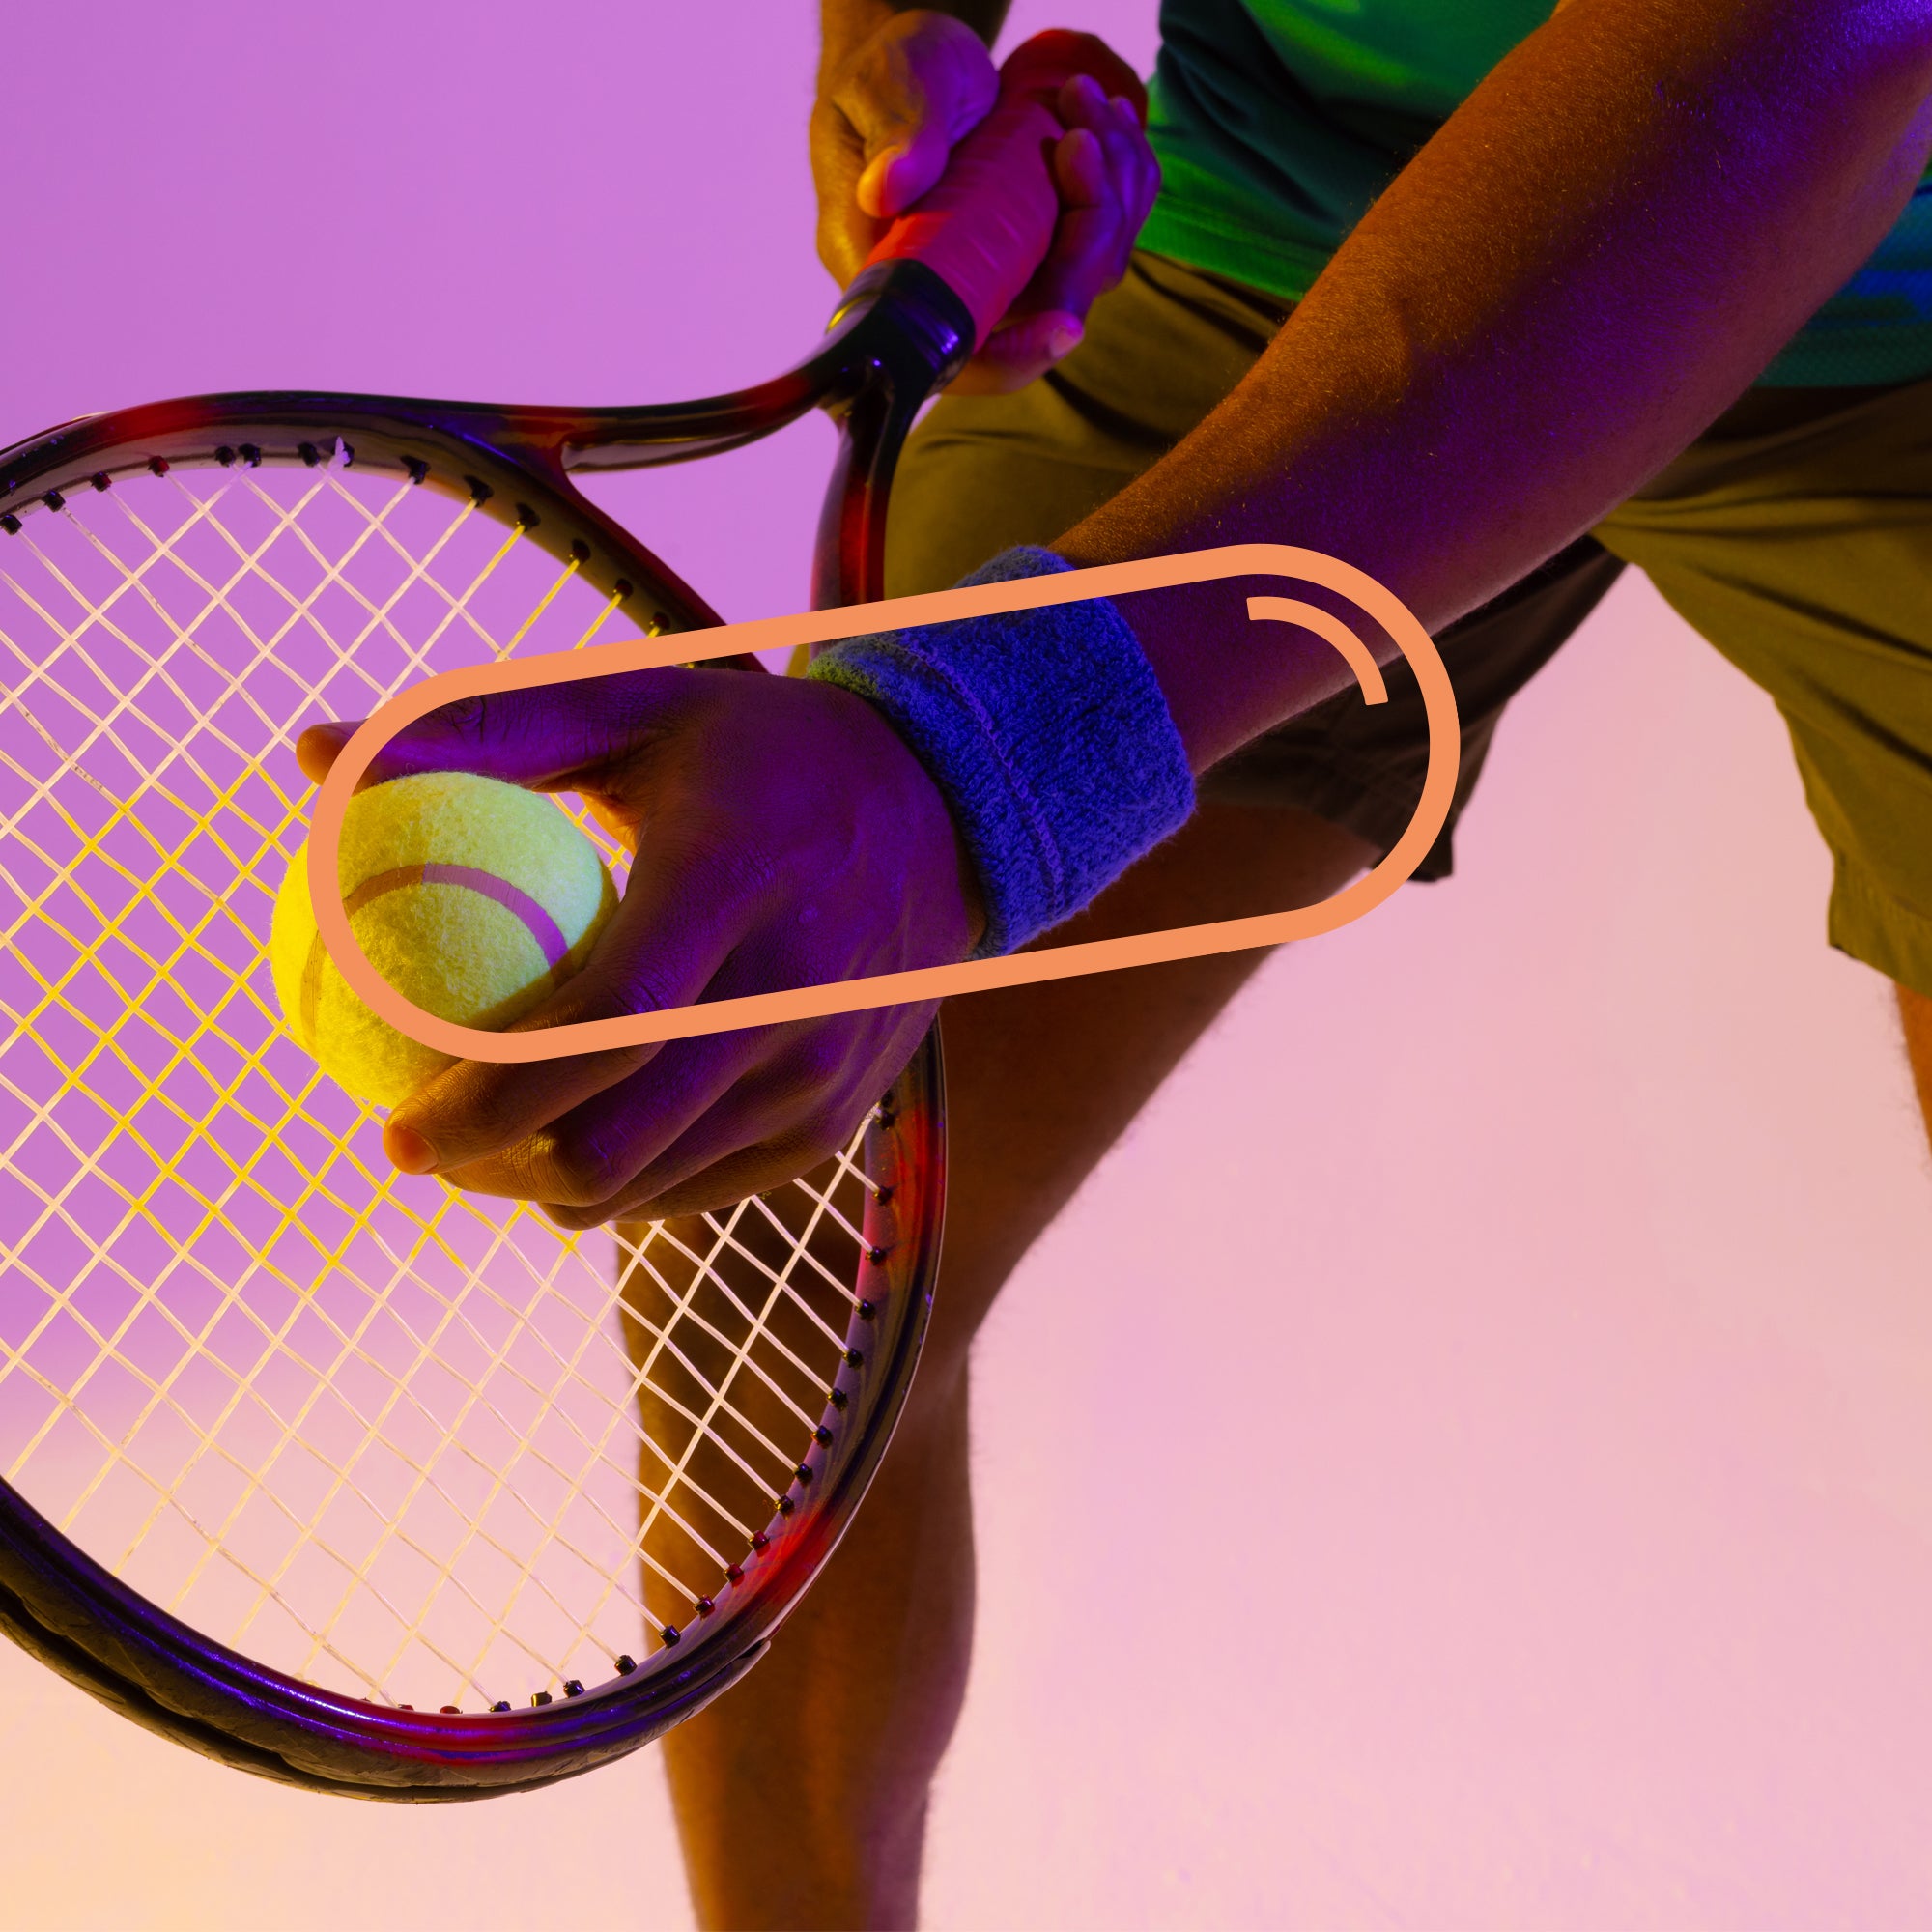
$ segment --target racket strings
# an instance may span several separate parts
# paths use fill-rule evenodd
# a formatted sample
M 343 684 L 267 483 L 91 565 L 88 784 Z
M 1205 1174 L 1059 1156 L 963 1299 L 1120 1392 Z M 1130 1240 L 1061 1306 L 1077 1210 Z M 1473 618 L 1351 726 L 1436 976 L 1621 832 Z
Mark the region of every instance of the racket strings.
M 81 626 L 59 627 L 44 606 L 25 593 L 11 576 L 7 581 L 28 606 L 61 636 L 63 650 L 74 652 L 95 679 L 111 690 L 114 686 L 79 641 L 90 625 L 103 629 L 146 666 L 143 677 L 125 690 L 109 715 L 93 717 L 90 736 L 71 753 L 71 761 L 117 809 L 108 824 L 83 846 L 84 853 L 101 855 L 139 895 L 139 883 L 104 850 L 105 837 L 118 825 L 129 821 L 144 835 L 149 828 L 135 808 L 150 789 L 163 793 L 187 820 L 191 830 L 181 847 L 171 851 L 152 840 L 152 858 L 167 869 L 180 867 L 183 850 L 200 834 L 220 841 L 218 812 L 236 808 L 237 782 L 223 788 L 193 761 L 189 738 L 175 740 L 157 761 L 150 760 L 144 779 L 131 797 L 119 801 L 105 784 L 86 772 L 85 757 L 99 736 L 110 738 L 128 763 L 139 766 L 139 759 L 115 732 L 119 717 L 138 704 L 148 677 L 165 680 L 174 698 L 185 704 L 185 696 L 168 672 L 166 656 L 153 657 L 108 612 L 113 600 L 131 588 L 139 592 L 170 633 L 169 650 L 179 649 L 206 657 L 195 641 L 195 624 L 216 607 L 236 617 L 229 594 L 242 576 L 251 571 L 283 589 L 262 566 L 261 552 L 286 530 L 299 527 L 300 512 L 315 496 L 313 490 L 285 509 L 274 510 L 270 536 L 251 553 L 234 540 L 227 528 L 213 514 L 221 493 L 198 500 L 178 482 L 176 487 L 189 502 L 189 516 L 167 538 L 158 537 L 121 496 L 115 502 L 148 544 L 148 554 L 136 563 L 118 556 L 89 522 L 71 520 L 83 536 L 121 576 L 112 597 L 95 605 L 29 535 L 28 543 L 50 579 L 77 602 L 85 614 Z M 258 850 L 279 850 L 279 836 L 298 820 L 298 802 L 281 791 L 259 758 L 249 756 L 211 719 L 205 731 L 234 756 L 242 781 L 261 777 L 281 809 L 272 829 L 242 814 L 243 824 L 256 836 Z M 236 571 L 225 585 L 216 585 L 178 555 L 181 536 L 205 520 L 225 538 L 237 556 Z M 173 558 L 207 599 L 198 616 L 185 625 L 174 621 L 145 582 L 150 572 L 161 558 Z M 291 626 L 305 615 L 314 596 L 301 600 L 283 590 L 291 609 L 289 617 L 273 637 L 264 639 L 238 616 L 238 627 L 253 647 L 257 664 L 269 657 Z M 166 785 L 167 771 L 177 756 L 188 762 L 213 805 L 198 807 Z M 235 683 L 269 730 L 270 747 L 290 745 L 289 721 L 276 725 L 254 704 L 245 676 Z M 41 666 L 27 660 L 27 688 L 43 682 L 59 668 L 59 652 Z M 175 929 L 182 946 L 196 946 L 201 934 L 182 927 L 164 899 L 154 899 Z M 402 494 L 398 491 L 387 505 L 365 517 L 365 533 L 351 549 L 351 556 L 371 530 L 382 528 L 388 510 Z M 162 962 L 141 955 L 156 979 L 168 978 L 175 961 Z M 132 992 L 129 1010 L 139 1010 L 149 987 Z M 339 564 L 325 575 L 324 586 L 342 578 Z M 73 872 L 49 867 L 50 874 L 72 883 Z M 75 973 L 92 957 L 76 948 Z M 30 805 L 46 800 L 46 787 L 36 787 Z M 52 746 L 52 736 L 35 720 L 37 735 Z M 211 898 L 208 910 L 211 917 L 221 907 L 222 901 Z M 22 918 L 44 910 L 30 903 Z M 86 910 L 98 918 L 99 909 L 88 901 Z M 312 703 L 319 695 L 310 690 L 302 696 Z M 17 835 L 14 823 L 4 827 L 6 835 Z M 48 987 L 47 997 L 58 997 L 61 987 Z M 24 707 L 24 693 L 10 694 Z M 452 523 L 442 541 L 458 527 Z M 102 1045 L 111 1044 L 111 1036 L 103 1036 Z M 47 855 L 34 848 L 43 862 Z
M 314 470 L 137 478 L 28 522 L 0 560 L 0 1472 L 113 1572 L 210 1633 L 297 1674 L 393 1702 L 491 1701 L 608 1668 L 710 1601 L 771 1512 L 821 1417 L 843 1356 L 867 1190 L 860 1137 L 815 1180 L 698 1223 L 567 1237 L 524 1204 L 479 1200 L 394 1173 L 380 1153 L 380 1121 L 324 1079 L 282 1029 L 265 956 L 270 906 L 313 798 L 292 753 L 307 724 L 362 710 L 421 676 L 517 649 L 566 649 L 602 632 L 617 604 L 477 509 L 336 464 Z M 622 855 L 579 804 L 579 820 L 614 862 Z
M 197 812 L 192 805 L 165 787 L 166 759 L 154 772 L 152 781 L 128 800 L 115 800 L 116 815 L 102 831 L 82 839 L 79 857 L 101 856 L 119 875 L 121 883 L 131 890 L 131 902 L 138 903 L 144 896 L 142 882 L 103 850 L 106 835 L 116 824 L 130 819 L 144 835 L 150 828 L 135 810 L 144 790 L 163 791 L 190 821 L 189 836 L 172 850 L 149 838 L 153 858 L 165 869 L 180 868 L 184 853 L 195 836 L 210 831 L 210 813 Z M 166 1074 L 192 1056 L 203 1033 L 215 1033 L 228 1047 L 236 1049 L 245 1071 L 257 1070 L 257 1057 L 220 1028 L 220 1008 L 197 1009 L 191 1001 L 184 1003 L 188 1013 L 199 1013 L 201 1024 L 186 1037 L 168 1037 L 172 1062 L 155 1078 L 147 1078 L 135 1058 L 121 1052 L 119 1056 L 128 1069 L 143 1087 L 146 1095 L 176 1115 L 181 1125 L 192 1133 L 204 1124 L 180 1108 L 165 1089 Z M 204 926 L 186 927 L 163 899 L 156 899 L 178 943 L 177 952 L 165 959 L 156 958 L 135 944 L 130 949 L 148 970 L 147 984 L 132 987 L 116 984 L 127 1013 L 153 1016 L 152 994 L 160 983 L 172 981 L 183 951 L 199 945 Z M 122 589 L 138 585 L 156 560 L 173 553 L 181 533 L 209 516 L 217 497 L 198 502 L 190 497 L 191 514 L 171 537 L 159 540 L 130 509 L 128 518 L 149 542 L 148 555 L 135 564 L 115 556 L 92 526 L 75 521 L 84 537 L 122 570 Z M 49 576 L 71 593 L 86 611 L 85 623 L 110 627 L 117 639 L 146 660 L 151 675 L 165 676 L 165 661 L 149 657 L 119 624 L 112 624 L 106 612 L 107 600 L 99 605 L 91 603 L 37 544 L 33 552 L 46 568 Z M 73 962 L 66 976 L 56 982 L 42 981 L 43 1007 L 15 1016 L 16 1025 L 29 1030 L 40 1020 L 45 1002 L 63 999 L 70 980 L 88 967 L 100 965 L 100 950 L 84 948 L 76 934 L 47 921 L 71 946 Z M 282 809 L 274 827 L 244 819 L 258 838 L 258 850 L 278 850 L 279 834 L 300 821 L 299 802 L 284 795 L 278 799 Z M 28 842 L 36 855 L 47 864 L 51 878 L 76 888 L 86 910 L 106 930 L 115 930 L 121 922 L 110 923 L 75 878 L 75 867 L 58 867 L 48 854 Z M 117 1050 L 116 1028 L 97 1029 L 97 1040 L 88 1057 L 71 1073 L 68 1085 L 84 1078 L 94 1052 Z M 185 565 L 192 581 L 210 597 L 202 614 L 218 604 L 228 609 L 225 592 L 233 583 L 216 590 L 201 574 Z M 80 645 L 80 631 L 71 627 L 62 634 L 64 646 L 78 655 L 98 678 L 100 670 Z M 20 923 L 37 915 L 48 919 L 43 897 L 28 901 L 7 939 L 15 941 Z M 174 646 L 194 649 L 193 629 L 169 622 Z M 298 519 L 305 497 L 276 518 L 277 530 L 287 527 Z M 272 1123 L 248 1116 L 250 1125 L 268 1136 L 286 1124 L 286 1120 Z M 209 895 L 203 923 L 224 911 L 226 900 Z M 95 718 L 94 734 L 113 735 L 114 718 Z M 117 714 L 138 702 L 141 689 L 138 684 L 122 697 Z M 272 648 L 273 639 L 266 643 L 242 626 L 261 659 Z M 259 554 L 251 556 L 229 538 L 242 559 L 242 569 L 259 566 Z M 262 772 L 260 760 L 244 760 L 247 774 L 265 776 L 274 790 L 272 778 Z M 240 750 L 215 726 L 210 732 L 232 752 Z M 73 761 L 77 766 L 93 742 L 92 738 L 77 748 Z M 29 683 L 43 681 L 40 667 L 30 666 Z M 156 1185 L 165 1172 L 165 1164 L 155 1159 Z M 285 727 L 275 731 L 273 742 L 290 743 Z M 71 1002 L 65 1002 L 69 1013 L 86 1022 L 86 1014 L 77 1012 Z M 47 786 L 36 787 L 35 804 L 47 798 Z M 149 594 L 149 604 L 167 620 L 161 605 Z M 240 1105 L 232 1086 L 224 1096 L 231 1105 Z M 40 615 L 51 617 L 36 600 L 27 600 Z M 232 788 L 228 796 L 217 794 L 217 806 L 232 804 Z M 9 822 L 4 831 L 17 839 L 17 823 Z M 46 661 L 48 670 L 58 668 L 58 653 Z M 177 748 L 181 756 L 190 756 L 186 740 Z M 96 779 L 94 787 L 111 799 L 113 795 Z M 369 519 L 371 528 L 381 524 L 381 513 Z M 43 1121 L 50 1109 L 37 1109 L 34 1114 Z M 156 1151 L 144 1143 L 144 1151 L 153 1160 Z M 224 847 L 225 857 L 237 864 L 236 854 Z M 219 1212 L 213 1203 L 203 1204 L 213 1212 Z M 262 1005 L 259 995 L 250 990 L 258 1006 Z M 17 581 L 9 579 L 11 586 L 18 590 Z M 81 829 L 68 818 L 70 829 Z M 38 734 L 46 740 L 49 734 L 43 730 Z M 207 775 L 198 771 L 197 776 L 207 781 Z M 299 603 L 290 600 L 299 613 Z M 123 497 L 117 506 L 127 508 Z

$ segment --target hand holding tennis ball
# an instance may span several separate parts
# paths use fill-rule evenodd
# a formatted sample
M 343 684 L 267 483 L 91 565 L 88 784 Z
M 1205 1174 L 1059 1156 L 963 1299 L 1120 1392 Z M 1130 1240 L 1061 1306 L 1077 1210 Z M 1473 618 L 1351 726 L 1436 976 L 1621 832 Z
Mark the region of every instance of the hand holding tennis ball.
M 943 796 L 904 742 L 870 703 L 832 685 L 732 668 L 668 667 L 513 690 L 436 710 L 388 738 L 371 771 L 392 779 L 460 770 L 490 773 L 522 788 L 577 792 L 634 855 L 623 895 L 589 959 L 554 1001 L 573 1022 L 671 1009 L 965 958 L 985 924 L 973 873 Z M 566 1229 L 724 1207 L 792 1179 L 842 1145 L 916 1049 L 936 1009 L 929 1001 L 511 1065 L 464 1061 L 398 1104 L 384 1127 L 384 1150 L 401 1170 L 438 1175 L 466 1191 L 536 1201 Z M 303 773 L 319 783 L 357 726 L 347 721 L 310 727 L 297 745 Z
M 552 799 L 515 784 L 454 770 L 403 777 L 356 793 L 345 812 L 339 850 L 339 877 L 353 930 L 367 959 L 407 1000 L 439 1017 L 484 1029 L 504 1029 L 528 1012 L 581 967 L 618 902 L 614 884 L 592 843 Z M 389 1107 L 454 1062 L 447 1055 L 404 1037 L 374 1014 L 346 983 L 316 932 L 305 846 L 291 865 L 276 897 L 270 956 L 277 994 L 292 1034 L 347 1092 Z

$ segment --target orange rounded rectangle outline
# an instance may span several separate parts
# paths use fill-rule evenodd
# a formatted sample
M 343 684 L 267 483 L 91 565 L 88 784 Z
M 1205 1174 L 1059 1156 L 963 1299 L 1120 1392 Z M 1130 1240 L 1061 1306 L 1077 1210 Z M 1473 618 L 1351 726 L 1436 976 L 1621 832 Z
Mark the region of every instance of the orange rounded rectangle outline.
M 465 668 L 427 679 L 383 704 L 344 745 L 319 793 L 308 849 L 311 895 L 320 937 L 350 986 L 376 1014 L 408 1037 L 459 1059 L 519 1064 L 1094 973 L 1273 945 L 1336 930 L 1379 906 L 1413 873 L 1445 823 L 1456 784 L 1460 738 L 1453 690 L 1435 643 L 1404 603 L 1364 572 L 1322 553 L 1287 545 L 1245 544 L 735 624 L 668 639 L 641 639 Z M 1326 901 L 1305 908 L 591 1021 L 515 1032 L 485 1031 L 439 1018 L 403 998 L 370 964 L 356 942 L 336 883 L 343 813 L 355 788 L 390 737 L 435 709 L 464 698 L 773 649 L 792 649 L 882 631 L 1247 576 L 1291 578 L 1339 591 L 1392 637 L 1417 676 L 1430 731 L 1430 757 L 1419 807 L 1401 839 L 1370 872 Z M 1344 655 L 1370 703 L 1383 701 L 1382 682 L 1373 656 L 1338 617 L 1312 606 L 1274 596 L 1249 598 L 1251 620 L 1294 622 L 1321 635 Z

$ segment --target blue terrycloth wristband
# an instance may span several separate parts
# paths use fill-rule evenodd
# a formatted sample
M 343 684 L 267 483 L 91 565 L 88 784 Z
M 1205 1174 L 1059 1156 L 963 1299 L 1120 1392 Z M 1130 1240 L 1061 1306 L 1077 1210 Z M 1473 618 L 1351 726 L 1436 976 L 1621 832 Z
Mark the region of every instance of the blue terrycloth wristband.
M 1110 601 L 1099 598 L 840 640 L 815 658 L 806 675 L 847 688 L 881 710 L 932 776 L 949 804 L 981 885 L 989 923 L 975 957 L 1007 953 L 1083 908 L 1140 856 L 1178 829 L 1193 811 L 1194 786 L 1181 741 L 1154 673 L 1129 625 Z M 960 580 L 970 586 L 1067 571 L 1073 566 L 1048 550 L 1019 546 Z

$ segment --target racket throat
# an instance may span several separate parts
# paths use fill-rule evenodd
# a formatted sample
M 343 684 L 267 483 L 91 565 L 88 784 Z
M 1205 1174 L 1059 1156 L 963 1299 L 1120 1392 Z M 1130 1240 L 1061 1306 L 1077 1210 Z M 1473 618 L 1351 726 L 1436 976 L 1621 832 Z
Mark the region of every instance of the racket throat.
M 839 428 L 839 445 L 823 502 L 814 548 L 811 599 L 813 609 L 829 609 L 883 597 L 888 497 L 898 455 L 922 406 L 964 366 L 975 346 L 971 316 L 964 304 L 936 273 L 916 260 L 904 259 L 868 267 L 849 287 L 833 318 L 834 340 L 841 354 L 841 378 L 821 404 Z

